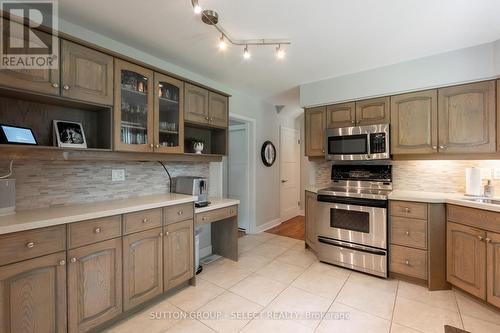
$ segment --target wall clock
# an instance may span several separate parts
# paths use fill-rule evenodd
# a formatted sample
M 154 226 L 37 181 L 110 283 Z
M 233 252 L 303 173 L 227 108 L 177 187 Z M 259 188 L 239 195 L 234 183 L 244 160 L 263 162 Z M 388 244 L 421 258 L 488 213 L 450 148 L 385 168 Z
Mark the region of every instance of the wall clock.
M 262 146 L 261 153 L 261 159 L 265 166 L 270 167 L 273 165 L 276 159 L 276 149 L 272 142 L 270 141 L 265 141 Z

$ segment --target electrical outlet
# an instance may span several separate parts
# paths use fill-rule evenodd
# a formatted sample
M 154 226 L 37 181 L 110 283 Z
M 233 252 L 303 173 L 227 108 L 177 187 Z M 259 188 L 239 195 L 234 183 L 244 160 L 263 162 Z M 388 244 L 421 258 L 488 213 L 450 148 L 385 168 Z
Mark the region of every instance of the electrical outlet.
M 500 180 L 500 168 L 494 168 L 493 171 L 493 178 L 498 180 L 499 178 Z
M 125 169 L 113 169 L 112 172 L 112 180 L 113 182 L 120 181 L 125 181 Z

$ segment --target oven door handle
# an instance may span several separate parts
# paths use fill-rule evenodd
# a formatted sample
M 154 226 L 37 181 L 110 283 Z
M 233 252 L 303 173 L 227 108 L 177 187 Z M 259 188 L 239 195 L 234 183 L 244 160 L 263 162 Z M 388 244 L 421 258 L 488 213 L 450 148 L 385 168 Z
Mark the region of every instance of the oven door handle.
M 368 199 L 349 197 L 343 197 L 327 195 L 317 195 L 317 201 L 327 203 L 336 203 L 350 205 L 365 206 L 369 207 L 382 208 L 387 208 L 388 204 L 387 200 Z
M 387 255 L 387 251 L 382 250 L 369 247 L 357 244 L 349 243 L 336 240 L 321 236 L 318 236 L 318 241 L 323 244 L 332 245 L 340 247 L 358 251 L 369 253 L 371 254 L 384 256 Z

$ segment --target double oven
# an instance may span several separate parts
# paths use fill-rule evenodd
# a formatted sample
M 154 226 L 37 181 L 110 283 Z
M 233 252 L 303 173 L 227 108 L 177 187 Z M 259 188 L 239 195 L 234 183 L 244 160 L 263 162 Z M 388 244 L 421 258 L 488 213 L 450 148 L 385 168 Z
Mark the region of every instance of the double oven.
M 318 255 L 321 261 L 330 263 L 386 278 L 388 274 L 388 195 L 392 188 L 392 174 L 390 165 L 332 165 L 332 174 L 333 186 L 319 191 L 317 198 L 318 204 L 317 219 Z

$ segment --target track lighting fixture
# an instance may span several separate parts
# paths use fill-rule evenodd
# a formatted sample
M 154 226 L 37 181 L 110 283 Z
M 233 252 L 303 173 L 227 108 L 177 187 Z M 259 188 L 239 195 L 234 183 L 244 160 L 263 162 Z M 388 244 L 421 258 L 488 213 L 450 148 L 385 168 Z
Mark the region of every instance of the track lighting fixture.
M 221 35 L 219 42 L 219 49 L 223 51 L 224 50 L 227 48 L 227 44 L 224 38 L 224 35 Z
M 284 59 L 286 54 L 284 50 L 284 49 L 281 48 L 281 45 L 278 45 L 276 48 L 276 56 L 278 60 L 280 60 Z
M 243 57 L 245 60 L 249 60 L 251 57 L 251 55 L 248 49 L 248 45 L 246 46 L 245 46 L 244 50 Z

